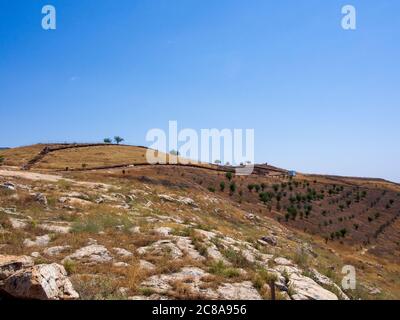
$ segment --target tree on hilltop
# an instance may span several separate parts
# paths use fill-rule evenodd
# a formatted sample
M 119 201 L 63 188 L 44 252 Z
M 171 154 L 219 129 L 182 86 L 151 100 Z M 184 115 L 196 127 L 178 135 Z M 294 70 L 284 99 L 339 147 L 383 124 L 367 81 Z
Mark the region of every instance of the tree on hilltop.
M 125 140 L 123 138 L 119 136 L 115 136 L 114 139 L 114 141 L 118 144 L 119 144 Z
M 103 142 L 107 144 L 111 144 L 112 143 L 112 139 L 110 138 L 104 138 Z

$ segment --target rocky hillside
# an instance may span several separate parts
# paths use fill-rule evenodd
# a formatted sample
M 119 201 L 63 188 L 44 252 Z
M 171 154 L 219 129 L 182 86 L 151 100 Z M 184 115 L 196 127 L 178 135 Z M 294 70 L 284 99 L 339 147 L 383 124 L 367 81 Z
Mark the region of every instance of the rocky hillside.
M 396 188 L 382 185 L 366 185 L 305 176 L 295 178 L 258 176 L 237 177 L 201 168 L 164 167 L 153 166 L 81 171 L 45 172 L 20 170 L 19 167 L 3 166 L 0 170 L 0 293 L 3 298 L 72 299 L 290 299 L 400 299 L 399 267 L 397 260 L 399 250 L 397 213 L 399 200 Z M 342 268 L 345 264 L 355 266 L 357 273 L 357 286 L 355 290 L 341 290 Z M 385 221 L 390 221 L 375 239 L 372 235 L 366 242 L 366 234 L 376 232 Z M 372 211 L 366 209 L 366 202 L 375 202 Z M 379 210 L 380 215 L 369 222 L 369 216 Z M 344 235 L 334 233 L 344 227 L 348 230 Z M 347 204 L 351 197 L 352 202 L 343 208 L 335 208 L 342 203 Z M 355 218 L 338 218 L 353 214 Z M 297 216 L 291 214 L 296 207 Z M 352 225 L 358 223 L 358 231 Z

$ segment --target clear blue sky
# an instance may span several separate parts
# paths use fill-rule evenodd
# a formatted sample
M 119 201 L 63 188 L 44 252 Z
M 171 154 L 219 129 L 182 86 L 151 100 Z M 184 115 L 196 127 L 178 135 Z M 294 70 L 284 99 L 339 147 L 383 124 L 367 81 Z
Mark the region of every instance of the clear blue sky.
M 0 0 L 0 146 L 15 146 L 48 141 L 98 141 L 107 136 L 122 135 L 130 144 L 145 144 L 145 134 L 151 128 L 166 128 L 169 120 L 177 120 L 181 128 L 255 128 L 256 160 L 306 172 L 381 177 L 400 182 L 400 18 L 400 0 L 217 0 L 82 0 L 78 1 L 56 0 Z M 357 31 L 344 31 L 341 27 L 341 6 L 352 3 L 357 9 Z M 51 3 L 57 8 L 57 31 L 44 31 L 41 27 L 41 7 Z

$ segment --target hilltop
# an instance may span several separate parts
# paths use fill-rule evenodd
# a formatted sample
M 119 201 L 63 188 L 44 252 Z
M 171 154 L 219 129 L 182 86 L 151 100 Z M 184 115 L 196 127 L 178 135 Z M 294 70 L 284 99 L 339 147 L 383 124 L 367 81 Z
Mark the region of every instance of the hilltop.
M 82 298 L 133 298 L 137 299 L 184 298 L 216 298 L 271 299 L 270 278 L 274 278 L 278 299 L 378 298 L 399 298 L 400 246 L 400 185 L 378 179 L 299 174 L 290 178 L 287 170 L 267 165 L 258 165 L 251 176 L 235 176 L 231 167 L 200 163 L 191 166 L 169 165 L 148 165 L 145 160 L 146 147 L 137 146 L 94 144 L 40 144 L 0 151 L 4 159 L 0 172 L 0 233 L 0 254 L 33 256 L 34 263 L 58 263 L 65 267 L 76 290 Z M 339 290 L 343 265 L 353 265 L 357 271 L 357 290 Z

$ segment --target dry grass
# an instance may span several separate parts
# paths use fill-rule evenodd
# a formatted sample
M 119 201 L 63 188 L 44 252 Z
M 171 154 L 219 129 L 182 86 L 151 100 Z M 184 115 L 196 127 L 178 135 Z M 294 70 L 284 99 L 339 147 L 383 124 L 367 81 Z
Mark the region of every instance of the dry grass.
M 60 150 L 52 152 L 46 156 L 43 160 L 36 164 L 34 168 L 45 169 L 62 170 L 68 167 L 70 169 L 81 169 L 85 164 L 87 168 L 126 164 L 141 163 L 146 162 L 146 149 L 137 147 L 123 146 L 96 146 L 92 147 Z
M 39 153 L 45 146 L 43 145 L 38 144 L 36 145 L 26 146 L 17 148 L 2 150 L 0 150 L 0 156 L 3 156 L 5 160 L 3 165 L 16 166 L 21 166 L 27 162 Z

